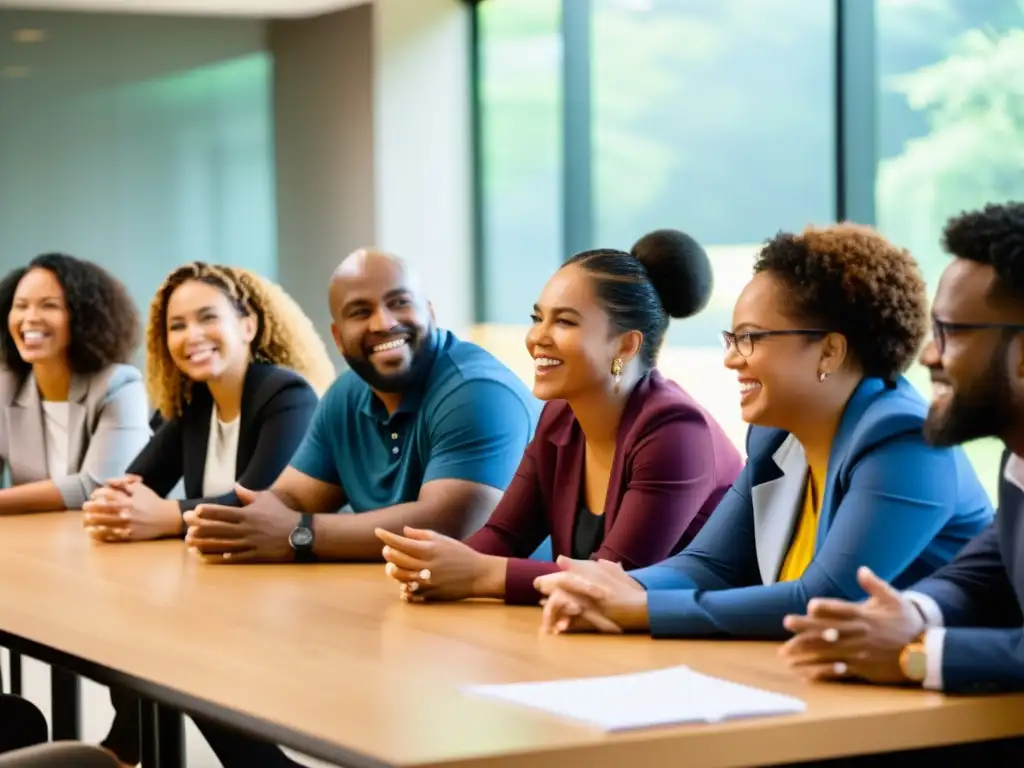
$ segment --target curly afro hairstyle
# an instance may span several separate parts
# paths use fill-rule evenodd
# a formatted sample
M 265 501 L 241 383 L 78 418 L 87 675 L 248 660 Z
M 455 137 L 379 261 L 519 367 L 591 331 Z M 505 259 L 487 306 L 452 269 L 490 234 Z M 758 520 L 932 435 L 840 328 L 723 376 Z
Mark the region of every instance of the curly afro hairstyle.
M 801 234 L 781 233 L 766 244 L 756 259 L 754 273 L 767 272 L 780 279 L 787 289 L 789 315 L 811 326 L 842 334 L 866 376 L 883 378 L 890 387 L 914 360 L 926 333 L 928 310 L 925 283 L 917 263 L 907 251 L 896 247 L 871 228 L 849 223 L 842 223 L 821 228 L 809 227 Z
M 99 265 L 60 253 L 50 253 L 36 256 L 28 265 L 9 272 L 0 283 L 0 351 L 3 365 L 20 377 L 26 376 L 32 367 L 20 357 L 6 320 L 12 309 L 18 284 L 30 270 L 44 269 L 52 273 L 61 286 L 68 315 L 69 341 L 67 356 L 71 370 L 82 375 L 95 374 L 113 363 L 128 363 L 140 341 L 140 321 L 138 312 L 125 286 Z
M 943 247 L 953 256 L 992 266 L 997 276 L 991 291 L 996 298 L 1009 299 L 1018 303 L 1024 296 L 1024 202 L 1008 202 L 1000 204 L 989 204 L 979 211 L 964 212 L 948 221 L 943 234 Z
M 252 359 L 289 368 L 305 377 L 318 394 L 322 394 L 335 379 L 335 371 L 323 342 L 310 320 L 296 303 L 283 289 L 258 275 L 242 268 L 207 264 L 198 261 L 180 267 L 171 272 L 157 291 L 151 303 L 147 331 L 146 384 L 151 400 L 166 420 L 179 416 L 190 397 L 191 381 L 181 373 L 171 358 L 166 342 L 167 306 L 173 291 L 188 281 L 197 281 L 216 287 L 226 295 L 241 316 L 254 315 L 259 324 L 251 348 Z

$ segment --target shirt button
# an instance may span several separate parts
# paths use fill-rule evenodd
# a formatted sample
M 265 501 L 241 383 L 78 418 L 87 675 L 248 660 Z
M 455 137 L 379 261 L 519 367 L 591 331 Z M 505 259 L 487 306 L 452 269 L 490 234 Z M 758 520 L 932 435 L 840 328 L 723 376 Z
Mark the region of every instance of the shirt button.
M 392 434 L 391 432 L 391 439 L 393 440 L 397 440 L 399 436 L 397 432 L 393 432 Z
M 394 454 L 398 454 L 399 452 L 399 448 L 397 447 L 393 447 L 392 452 Z

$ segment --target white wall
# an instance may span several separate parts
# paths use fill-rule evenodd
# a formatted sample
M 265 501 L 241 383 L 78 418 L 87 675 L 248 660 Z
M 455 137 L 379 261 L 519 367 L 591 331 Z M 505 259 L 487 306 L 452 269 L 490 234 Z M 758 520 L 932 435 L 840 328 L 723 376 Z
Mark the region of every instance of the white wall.
M 292 294 L 316 324 L 335 357 L 336 365 L 342 363 L 330 340 L 326 280 L 343 257 L 357 248 L 373 244 L 375 208 L 372 19 L 371 6 L 362 6 L 311 19 L 275 21 L 269 25 L 268 39 L 274 63 L 274 116 L 277 188 L 278 272 L 282 286 Z
M 422 272 L 440 324 L 464 335 L 473 320 L 473 289 L 469 40 L 470 9 L 462 0 L 376 0 L 374 7 L 374 154 L 376 194 L 376 246 L 404 256 Z

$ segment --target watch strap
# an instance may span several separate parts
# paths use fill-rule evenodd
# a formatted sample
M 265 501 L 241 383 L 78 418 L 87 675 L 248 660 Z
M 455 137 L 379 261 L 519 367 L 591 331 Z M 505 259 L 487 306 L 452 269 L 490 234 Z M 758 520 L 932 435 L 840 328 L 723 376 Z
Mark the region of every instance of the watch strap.
M 315 534 L 313 528 L 313 515 L 308 513 L 302 513 L 300 519 L 299 523 L 293 531 L 290 541 L 294 551 L 295 561 L 301 563 L 316 562 L 316 557 L 313 549 L 315 541 Z M 305 534 L 308 530 L 308 543 L 296 543 L 296 534 L 301 533 Z

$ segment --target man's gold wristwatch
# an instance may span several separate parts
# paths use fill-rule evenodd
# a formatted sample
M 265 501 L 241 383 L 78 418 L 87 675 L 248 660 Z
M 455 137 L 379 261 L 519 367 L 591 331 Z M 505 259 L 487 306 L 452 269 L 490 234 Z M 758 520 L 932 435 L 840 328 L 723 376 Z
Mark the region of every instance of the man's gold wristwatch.
M 899 664 L 901 671 L 908 680 L 917 683 L 923 683 L 927 675 L 927 661 L 924 644 L 924 632 L 922 632 L 904 647 L 900 653 Z

